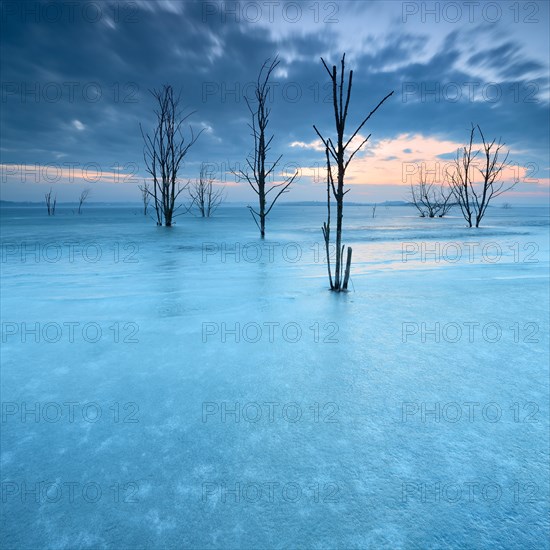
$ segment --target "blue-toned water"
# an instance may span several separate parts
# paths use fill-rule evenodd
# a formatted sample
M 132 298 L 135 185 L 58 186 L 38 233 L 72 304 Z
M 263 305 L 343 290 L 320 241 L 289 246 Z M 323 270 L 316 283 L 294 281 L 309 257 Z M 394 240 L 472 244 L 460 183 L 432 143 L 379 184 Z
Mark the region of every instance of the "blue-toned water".
M 371 207 L 347 207 L 345 241 L 355 250 L 349 294 L 329 293 L 321 230 L 325 208 L 277 205 L 268 221 L 266 242 L 261 241 L 246 207 L 222 207 L 211 220 L 182 216 L 174 228 L 158 228 L 135 207 L 87 207 L 81 216 L 60 205 L 56 217 L 46 217 L 44 208 L 2 208 L 2 342 L 1 401 L 2 548 L 186 548 L 190 549 L 547 548 L 549 403 L 548 322 L 549 217 L 547 208 L 491 208 L 481 229 L 467 229 L 456 211 L 444 219 L 419 219 L 411 208 L 378 206 L 373 219 Z

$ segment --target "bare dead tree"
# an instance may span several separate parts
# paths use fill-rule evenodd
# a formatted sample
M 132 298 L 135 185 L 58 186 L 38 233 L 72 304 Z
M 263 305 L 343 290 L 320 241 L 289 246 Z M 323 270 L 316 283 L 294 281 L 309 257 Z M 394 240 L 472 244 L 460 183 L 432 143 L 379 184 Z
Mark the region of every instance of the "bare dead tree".
M 435 173 L 432 181 L 428 181 L 427 172 L 422 164 L 419 171 L 418 183 L 410 185 L 410 200 L 420 213 L 420 217 L 427 217 L 431 218 L 438 217 L 443 217 L 450 210 L 453 204 L 450 200 L 453 191 L 442 183 L 438 188 L 435 181 Z
M 482 156 L 484 156 L 484 161 L 478 170 L 482 178 L 481 185 L 481 190 L 476 191 L 475 186 L 472 186 L 472 193 L 474 197 L 474 207 L 476 214 L 476 228 L 479 226 L 492 199 L 501 195 L 514 187 L 518 183 L 517 179 L 510 184 L 507 184 L 501 179 L 503 171 L 508 165 L 509 150 L 503 155 L 504 144 L 499 137 L 498 143 L 495 138 L 489 143 L 486 139 L 479 125 L 477 127 L 482 140 Z
M 376 211 L 377 207 L 377 204 L 375 203 L 372 208 L 372 218 L 375 218 Z
M 202 131 L 195 136 L 192 127 L 190 127 L 190 139 L 185 139 L 183 132 L 183 125 L 193 113 L 183 115 L 181 109 L 181 94 L 175 95 L 171 85 L 165 85 L 159 90 L 154 89 L 150 91 L 156 102 L 155 114 L 156 122 L 152 135 L 144 132 L 140 123 L 140 128 L 144 143 L 144 158 L 146 169 L 153 179 L 153 190 L 148 190 L 155 208 L 157 225 L 171 227 L 177 211 L 182 205 L 176 206 L 176 201 L 188 184 L 181 184 L 178 176 L 185 158 L 191 146 L 196 142 Z
M 253 109 L 245 95 L 245 100 L 252 117 L 252 122 L 249 126 L 252 133 L 254 144 L 253 154 L 246 159 L 247 166 L 246 170 L 237 170 L 232 172 L 241 179 L 246 180 L 258 196 L 258 209 L 248 206 L 252 216 L 260 231 L 261 239 L 265 238 L 265 225 L 266 219 L 279 197 L 288 191 L 298 173 L 297 170 L 292 176 L 284 177 L 282 181 L 268 185 L 268 178 L 273 174 L 281 159 L 281 154 L 270 166 L 267 161 L 267 156 L 274 136 L 266 138 L 266 131 L 269 121 L 269 117 L 271 110 L 267 105 L 270 89 L 269 80 L 273 72 L 279 63 L 277 55 L 273 60 L 267 59 L 261 67 L 254 89 L 256 104 Z M 274 193 L 272 200 L 267 195 Z
M 330 199 L 331 195 L 331 189 L 334 189 L 334 183 L 331 169 L 329 151 L 328 146 L 325 151 L 327 166 L 327 219 L 323 224 L 322 230 L 325 242 L 325 246 L 330 287 L 332 289 L 334 288 L 331 269 L 330 254 L 330 234 L 331 212 L 331 203 Z
M 81 193 L 79 200 L 78 214 L 81 214 L 83 205 L 88 198 L 91 192 L 90 188 L 85 188 Z
M 49 192 L 45 194 L 45 200 L 47 208 L 48 216 L 53 215 L 51 216 L 55 215 L 56 203 L 56 195 L 53 199 L 53 203 L 52 200 L 52 188 L 50 188 Z
M 468 144 L 458 151 L 454 166 L 454 170 L 449 173 L 449 177 L 453 194 L 469 227 L 479 227 L 481 222 L 492 199 L 501 195 L 511 189 L 517 184 L 517 180 L 507 183 L 502 180 L 503 171 L 508 165 L 508 159 L 509 151 L 503 154 L 504 144 L 499 138 L 498 142 L 494 138 L 491 142 L 487 141 L 479 125 L 472 125 Z M 474 139 L 476 127 L 481 138 L 481 149 L 474 151 Z M 475 167 L 481 178 L 480 182 L 476 182 L 472 172 Z M 476 166 L 473 161 L 481 155 L 480 165 Z
M 202 163 L 199 178 L 189 185 L 187 190 L 191 203 L 187 210 L 191 210 L 195 206 L 202 217 L 210 217 L 224 200 L 224 188 L 214 188 L 214 178 L 207 172 L 206 165 Z
M 470 189 L 471 185 L 470 180 L 472 164 L 477 156 L 478 152 L 473 151 L 473 144 L 475 128 L 472 124 L 469 141 L 462 149 L 457 151 L 456 157 L 454 161 L 454 169 L 448 172 L 450 184 L 455 200 L 459 207 L 469 227 L 472 227 L 472 213 L 471 194 Z
M 352 252 L 351 246 L 347 248 L 346 268 L 344 273 L 343 267 L 344 245 L 342 245 L 342 232 L 344 197 L 350 190 L 344 190 L 345 172 L 354 156 L 360 151 L 372 135 L 370 134 L 348 155 L 346 154 L 348 148 L 365 124 L 384 102 L 392 95 L 393 91 L 386 95 L 359 125 L 346 141 L 344 137 L 352 86 L 353 71 L 349 72 L 346 92 L 345 73 L 345 53 L 341 60 L 341 71 L 339 83 L 336 64 L 330 70 L 323 58 L 320 58 L 331 80 L 333 105 L 336 127 L 336 145 L 331 138 L 325 138 L 314 124 L 313 128 L 324 144 L 327 160 L 328 184 L 336 201 L 337 210 L 335 275 L 332 281 L 330 259 L 327 252 L 327 259 L 331 289 L 335 291 L 347 290 L 351 264 Z M 334 176 L 332 166 L 333 161 L 336 166 L 336 179 Z M 330 232 L 325 230 L 326 224 L 322 228 L 324 236 Z M 328 200 L 330 203 L 330 192 Z
M 418 184 L 421 204 L 423 205 L 429 218 L 434 218 L 437 214 L 439 208 L 436 193 L 435 181 L 429 182 L 427 178 L 425 169 L 421 165 L 419 176 L 419 180 Z
M 143 207 L 143 212 L 144 216 L 147 216 L 150 199 L 151 194 L 151 190 L 149 186 L 147 181 L 144 180 L 144 184 L 143 186 L 139 185 L 138 187 L 141 192 Z
M 438 217 L 443 218 L 450 210 L 454 204 L 451 200 L 453 195 L 451 187 L 447 186 L 442 182 L 440 186 L 436 186 L 435 180 L 430 182 L 427 177 L 425 170 L 421 165 L 417 184 L 411 183 L 410 190 L 410 201 L 416 208 L 419 212 L 420 217 L 426 217 L 433 218 Z
M 419 188 L 419 184 L 411 183 L 409 192 L 410 196 L 410 201 L 415 207 L 418 211 L 420 217 L 426 217 L 426 214 L 424 206 L 421 200 L 421 194 Z
M 453 192 L 451 187 L 442 183 L 440 187 L 439 194 L 439 205 L 438 217 L 442 218 L 451 210 L 455 203 L 451 200 L 454 198 Z

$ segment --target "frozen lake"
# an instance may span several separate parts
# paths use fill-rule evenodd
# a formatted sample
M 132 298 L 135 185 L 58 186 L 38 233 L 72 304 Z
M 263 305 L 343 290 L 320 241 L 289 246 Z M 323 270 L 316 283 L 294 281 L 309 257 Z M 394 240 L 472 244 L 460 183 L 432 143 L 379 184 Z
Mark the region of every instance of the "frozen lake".
M 549 286 L 549 220 L 547 208 L 490 208 L 483 228 L 467 229 L 456 211 L 446 219 L 419 219 L 411 208 L 379 206 L 373 219 L 370 207 L 349 206 L 345 213 L 345 242 L 354 249 L 351 292 L 339 296 L 329 292 L 320 227 L 325 217 L 325 207 L 275 206 L 263 244 L 245 207 L 222 207 L 211 220 L 182 216 L 174 229 L 158 228 L 135 207 L 112 208 L 88 206 L 81 217 L 60 206 L 56 217 L 47 218 L 44 208 L 2 208 L 2 443 L 2 548 L 186 548 L 191 549 L 548 548 Z

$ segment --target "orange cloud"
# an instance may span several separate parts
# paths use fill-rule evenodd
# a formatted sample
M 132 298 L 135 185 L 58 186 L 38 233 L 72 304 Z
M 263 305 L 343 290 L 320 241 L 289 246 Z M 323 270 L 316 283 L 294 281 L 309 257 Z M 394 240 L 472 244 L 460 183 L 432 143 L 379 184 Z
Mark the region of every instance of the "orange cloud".
M 400 185 L 407 186 L 417 181 L 421 165 L 427 172 L 429 177 L 434 178 L 437 183 L 447 182 L 446 174 L 452 167 L 452 160 L 457 150 L 463 147 L 462 143 L 419 134 L 401 134 L 396 137 L 367 143 L 364 150 L 356 155 L 349 166 L 346 175 L 346 183 L 352 185 Z M 528 184 L 538 184 L 549 185 L 549 178 L 536 178 L 532 166 L 524 166 L 513 162 L 512 152 L 509 157 L 511 164 L 503 172 L 504 181 L 517 181 Z M 311 177 L 316 184 L 326 181 L 326 171 L 324 162 L 320 161 L 319 165 L 307 167 L 302 170 L 302 175 Z M 290 146 L 319 151 L 324 149 L 320 139 L 307 143 L 294 141 Z M 354 151 L 354 145 L 358 146 L 366 136 L 358 135 L 349 146 L 350 151 Z M 476 150 L 481 145 L 475 145 Z

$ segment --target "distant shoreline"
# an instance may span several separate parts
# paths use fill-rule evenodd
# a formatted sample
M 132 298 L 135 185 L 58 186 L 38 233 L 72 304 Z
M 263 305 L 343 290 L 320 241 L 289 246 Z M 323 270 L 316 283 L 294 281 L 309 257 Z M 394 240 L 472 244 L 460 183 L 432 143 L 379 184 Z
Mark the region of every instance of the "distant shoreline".
M 344 206 L 375 207 L 413 207 L 413 204 L 405 201 L 383 201 L 385 202 L 373 203 L 347 202 Z M 96 202 L 86 202 L 86 208 L 95 207 L 114 207 L 143 208 L 142 202 L 104 202 L 98 201 Z M 31 201 L 12 201 L 0 200 L 0 207 L 44 207 L 44 201 L 37 202 Z M 282 202 L 279 206 L 304 207 L 326 207 L 326 202 L 316 201 L 297 201 L 295 202 Z M 226 207 L 247 207 L 249 203 L 245 202 L 226 202 L 221 206 Z M 78 207 L 78 202 L 58 202 L 56 207 Z M 534 204 L 519 204 L 510 206 L 511 208 L 524 207 L 547 207 L 546 205 Z M 491 208 L 502 208 L 502 205 L 490 205 Z
M 142 207 L 142 202 L 104 202 L 100 201 L 94 202 L 86 202 L 86 207 L 94 206 L 115 207 L 120 207 L 124 206 L 131 207 Z M 370 203 L 348 202 L 345 206 L 412 206 L 412 204 L 404 201 L 386 201 L 379 203 Z M 44 206 L 44 201 L 37 202 L 31 201 L 10 201 L 0 200 L 0 206 Z M 298 201 L 296 202 L 281 202 L 280 206 L 319 206 L 326 207 L 326 203 L 319 201 Z M 246 207 L 250 203 L 244 202 L 224 202 L 222 206 L 237 207 Z M 78 207 L 78 202 L 58 202 L 56 206 Z

